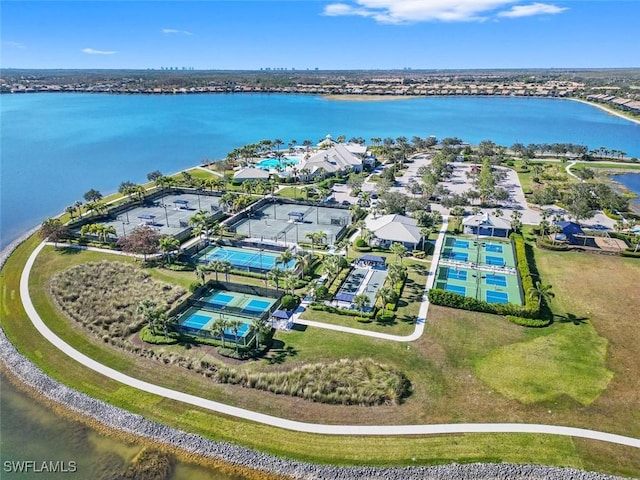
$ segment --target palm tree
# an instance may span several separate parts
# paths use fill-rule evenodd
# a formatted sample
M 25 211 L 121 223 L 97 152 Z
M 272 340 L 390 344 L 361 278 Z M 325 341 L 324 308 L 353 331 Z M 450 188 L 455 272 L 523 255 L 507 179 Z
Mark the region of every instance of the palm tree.
M 294 256 L 290 249 L 286 249 L 276 258 L 275 263 L 276 266 L 282 264 L 286 270 L 288 267 L 289 262 L 294 259 Z
M 386 304 L 392 301 L 395 295 L 395 294 L 391 287 L 387 286 L 382 286 L 376 293 L 376 298 L 379 299 L 382 305 L 382 308 L 385 308 Z
M 401 265 L 402 264 L 402 260 L 405 255 L 406 257 L 407 251 L 407 247 L 405 246 L 401 243 L 397 242 L 393 242 L 390 247 L 389 249 L 391 253 L 395 254 L 396 258 L 396 261 L 399 261 Z
M 152 335 L 155 335 L 154 322 L 158 316 L 160 312 L 156 307 L 156 303 L 149 299 L 145 299 L 139 303 L 136 310 L 137 314 L 141 315 L 147 323 L 150 331 Z
M 296 268 L 300 268 L 301 273 L 303 276 L 307 274 L 307 271 L 311 263 L 312 259 L 313 258 L 309 255 L 304 253 L 301 253 L 295 257 L 296 262 L 295 265 Z
M 211 325 L 210 329 L 212 336 L 219 336 L 222 342 L 223 349 L 226 347 L 225 342 L 225 331 L 229 326 L 229 322 L 222 317 L 214 320 Z
M 260 337 L 266 335 L 270 332 L 272 328 L 266 320 L 262 318 L 258 318 L 254 320 L 252 327 L 254 328 L 256 343 L 256 350 L 260 350 Z
M 370 246 L 370 244 L 371 240 L 375 237 L 372 231 L 366 228 L 362 228 L 360 232 L 360 238 L 365 241 L 368 246 Z
M 225 275 L 225 281 L 229 283 L 229 274 L 232 270 L 233 266 L 231 262 L 227 260 L 225 260 L 221 262 L 221 267 L 220 265 L 221 270 Z
M 282 276 L 284 272 L 280 269 L 276 267 L 275 267 L 269 271 L 266 276 L 267 276 L 267 282 L 272 285 L 275 286 L 277 292 L 279 289 L 279 280 Z
M 171 264 L 172 258 L 171 253 L 177 251 L 180 247 L 180 241 L 174 237 L 170 235 L 166 235 L 159 239 L 159 247 L 163 255 L 166 256 L 167 263 Z
M 69 233 L 67 227 L 62 223 L 60 219 L 56 218 L 48 218 L 43 222 L 39 231 L 41 237 L 46 238 L 54 242 L 54 245 L 57 249 L 57 243 L 61 240 L 67 237 Z
M 422 238 L 423 251 L 427 252 L 426 251 L 426 246 L 428 242 L 429 237 L 433 231 L 433 228 L 425 227 L 424 227 L 420 229 L 420 233 Z
M 284 288 L 289 290 L 292 296 L 295 295 L 295 289 L 297 285 L 298 278 L 291 270 L 285 272 L 283 281 L 284 283 Z
M 552 286 L 548 284 L 542 284 L 539 280 L 536 281 L 534 286 L 530 287 L 527 292 L 527 293 L 532 300 L 538 300 L 538 307 L 540 310 L 543 300 L 548 304 L 555 295 L 551 290 Z
M 223 268 L 223 263 L 221 260 L 217 259 L 212 259 L 208 264 L 208 268 L 211 270 L 215 272 L 215 279 L 217 283 L 218 281 L 218 274 Z
M 370 300 L 368 296 L 364 294 L 359 294 L 361 295 L 356 295 L 353 300 L 353 302 L 356 307 L 360 312 L 363 317 L 364 309 L 370 304 Z
M 196 276 L 203 285 L 205 283 L 206 275 L 207 272 L 205 266 L 201 264 L 197 264 L 195 268 L 195 272 L 194 272 Z
M 388 276 L 392 284 L 395 284 L 400 281 L 406 277 L 406 267 L 401 264 L 396 263 L 389 266 L 388 271 Z
M 206 211 L 200 210 L 189 219 L 189 223 L 192 227 L 192 230 L 195 236 L 200 236 L 203 232 L 208 238 L 209 234 L 209 215 Z
M 239 320 L 230 320 L 228 323 L 228 327 L 233 331 L 234 335 L 235 350 L 238 351 L 238 333 L 240 328 L 243 324 L 243 322 Z

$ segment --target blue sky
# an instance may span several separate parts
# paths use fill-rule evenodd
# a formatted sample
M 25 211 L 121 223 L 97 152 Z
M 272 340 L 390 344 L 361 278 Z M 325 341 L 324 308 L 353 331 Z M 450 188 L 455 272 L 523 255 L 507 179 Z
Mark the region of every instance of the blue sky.
M 558 0 L 297 0 L 271 1 L 267 0 L 133 1 L 47 1 L 2 0 L 0 6 L 2 47 L 0 61 L 2 68 L 137 68 L 192 67 L 196 69 L 256 69 L 265 68 L 374 69 L 529 68 L 640 67 L 640 41 L 637 31 L 640 14 L 640 1 Z

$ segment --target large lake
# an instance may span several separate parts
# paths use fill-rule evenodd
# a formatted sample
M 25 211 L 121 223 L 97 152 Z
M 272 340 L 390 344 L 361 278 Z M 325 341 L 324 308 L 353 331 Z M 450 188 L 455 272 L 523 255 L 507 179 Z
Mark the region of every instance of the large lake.
M 60 212 L 92 188 L 108 193 L 115 191 L 121 181 L 143 182 L 150 171 L 157 170 L 169 173 L 200 163 L 203 158 L 220 159 L 236 147 L 263 139 L 310 140 L 316 142 L 327 135 L 354 137 L 405 137 L 434 135 L 439 138 L 455 136 L 472 143 L 489 139 L 501 145 L 564 142 L 621 150 L 630 155 L 640 157 L 640 125 L 579 102 L 555 99 L 472 97 L 445 97 L 374 101 L 335 101 L 320 96 L 275 94 L 142 95 L 44 94 L 4 95 L 0 98 L 2 171 L 0 224 L 3 246 L 27 229 Z
M 500 144 L 569 142 L 624 151 L 629 155 L 640 157 L 640 126 L 582 103 L 566 100 L 511 98 L 423 98 L 367 102 L 335 101 L 316 96 L 290 95 L 245 95 L 129 96 L 80 94 L 27 94 L 0 96 L 1 168 L 0 234 L 2 247 L 48 216 L 56 215 L 93 187 L 105 193 L 114 192 L 122 181 L 145 182 L 147 173 L 157 169 L 167 174 L 197 164 L 204 158 L 219 159 L 236 147 L 263 139 L 306 140 L 318 141 L 327 134 L 353 136 L 390 138 L 434 135 L 439 138 L 455 136 L 473 143 L 488 139 Z M 1 458 L 82 459 L 87 468 L 108 452 L 115 452 L 121 459 L 127 459 L 140 448 L 107 439 L 54 416 L 44 408 L 2 381 Z M 217 473 L 180 464 L 175 478 L 226 478 Z M 77 435 L 86 435 L 87 445 L 72 444 Z

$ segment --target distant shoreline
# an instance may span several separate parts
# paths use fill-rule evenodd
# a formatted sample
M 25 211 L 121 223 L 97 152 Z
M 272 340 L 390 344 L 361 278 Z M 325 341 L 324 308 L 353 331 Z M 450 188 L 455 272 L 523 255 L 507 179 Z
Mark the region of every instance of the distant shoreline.
M 327 100 L 338 101 L 343 101 L 366 102 L 386 101 L 407 100 L 419 98 L 423 98 L 426 96 L 410 95 L 385 95 L 363 94 L 326 94 L 321 96 Z
M 567 99 L 586 104 L 595 107 L 608 113 L 614 116 L 628 120 L 632 122 L 640 125 L 640 119 L 628 116 L 623 113 L 606 106 L 599 103 L 594 102 L 574 97 L 567 97 Z

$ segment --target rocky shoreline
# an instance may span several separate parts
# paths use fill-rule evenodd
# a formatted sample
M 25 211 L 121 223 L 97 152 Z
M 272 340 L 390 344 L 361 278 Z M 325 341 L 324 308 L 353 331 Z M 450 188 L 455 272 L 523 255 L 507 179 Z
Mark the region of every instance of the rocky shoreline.
M 278 476 L 304 480 L 345 479 L 405 479 L 409 480 L 470 479 L 609 480 L 620 479 L 616 477 L 573 469 L 527 465 L 501 464 L 454 464 L 426 467 L 381 468 L 377 467 L 339 467 L 313 464 L 280 458 L 228 443 L 209 440 L 197 435 L 171 428 L 88 396 L 51 379 L 34 364 L 19 353 L 0 328 L 0 361 L 5 369 L 21 381 L 28 388 L 33 390 L 43 397 L 82 417 L 88 418 L 107 428 L 145 439 L 191 455 L 227 464 L 231 466 L 251 469 L 266 476 Z M 37 229 L 24 235 L 9 246 L 0 254 L 0 270 L 3 266 L 11 252 L 34 233 Z

